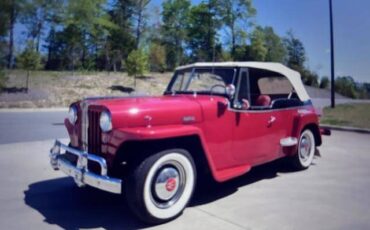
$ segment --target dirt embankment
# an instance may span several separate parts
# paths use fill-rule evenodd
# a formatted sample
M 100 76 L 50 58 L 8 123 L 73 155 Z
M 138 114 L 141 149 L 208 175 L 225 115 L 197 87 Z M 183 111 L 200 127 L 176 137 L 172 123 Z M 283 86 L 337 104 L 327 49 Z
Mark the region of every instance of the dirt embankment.
M 104 72 L 78 73 L 50 71 L 41 71 L 31 72 L 28 94 L 25 92 L 26 82 L 26 71 L 15 70 L 7 73 L 8 78 L 5 89 L 0 95 L 0 108 L 18 108 L 67 107 L 74 101 L 93 96 L 126 96 L 131 94 L 150 95 L 161 95 L 164 91 L 172 76 L 172 73 L 149 73 L 142 77 L 137 78 L 136 90 L 134 84 L 134 78 L 129 76 L 125 73 L 112 73 Z M 317 88 L 306 86 L 306 90 L 312 99 L 326 99 L 330 98 L 330 90 Z M 336 94 L 336 99 L 347 99 L 341 95 Z
M 39 71 L 31 73 L 28 93 L 25 92 L 26 82 L 26 73 L 23 71 L 9 71 L 6 87 L 0 95 L 0 108 L 20 108 L 65 107 L 74 101 L 91 96 L 124 96 L 134 93 L 150 95 L 161 95 L 165 89 L 173 73 L 149 73 L 144 77 L 138 77 L 135 90 L 133 77 L 129 77 L 126 73 L 109 73 L 105 72 L 93 73 L 77 73 L 73 74 L 70 72 L 55 72 Z

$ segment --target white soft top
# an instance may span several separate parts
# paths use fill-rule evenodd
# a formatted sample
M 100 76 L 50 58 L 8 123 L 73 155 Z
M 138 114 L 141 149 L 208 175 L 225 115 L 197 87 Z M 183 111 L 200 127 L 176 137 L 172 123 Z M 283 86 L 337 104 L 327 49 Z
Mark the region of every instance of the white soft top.
M 176 70 L 187 69 L 185 68 L 204 67 L 239 67 L 254 68 L 267 70 L 279 73 L 287 77 L 287 78 L 291 83 L 301 101 L 305 101 L 310 99 L 306 91 L 301 79 L 300 73 L 289 68 L 284 65 L 279 63 L 263 62 L 199 62 L 192 64 L 178 67 Z

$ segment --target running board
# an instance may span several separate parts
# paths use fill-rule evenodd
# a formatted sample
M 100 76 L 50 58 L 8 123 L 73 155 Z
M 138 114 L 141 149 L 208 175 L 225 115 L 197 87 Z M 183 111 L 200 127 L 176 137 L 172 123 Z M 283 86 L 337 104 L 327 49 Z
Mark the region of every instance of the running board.
M 293 137 L 287 137 L 280 140 L 280 145 L 283 147 L 288 147 L 297 145 L 298 141 L 297 138 Z

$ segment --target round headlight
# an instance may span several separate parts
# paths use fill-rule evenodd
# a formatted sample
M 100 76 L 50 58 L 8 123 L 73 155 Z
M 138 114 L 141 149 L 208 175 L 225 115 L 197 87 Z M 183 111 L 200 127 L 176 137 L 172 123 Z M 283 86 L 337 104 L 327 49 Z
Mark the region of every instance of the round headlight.
M 75 106 L 71 106 L 69 109 L 68 118 L 70 122 L 70 123 L 74 125 L 76 123 L 77 119 L 77 108 Z
M 100 127 L 103 132 L 107 132 L 111 130 L 112 128 L 112 126 L 111 115 L 109 111 L 103 111 L 100 116 Z

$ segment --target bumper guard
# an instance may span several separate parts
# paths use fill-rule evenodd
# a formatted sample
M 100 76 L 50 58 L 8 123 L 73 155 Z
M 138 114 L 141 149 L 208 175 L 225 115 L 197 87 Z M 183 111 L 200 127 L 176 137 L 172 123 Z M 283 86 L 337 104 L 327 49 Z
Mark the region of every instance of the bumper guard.
M 107 166 L 106 162 L 104 158 L 75 149 L 63 144 L 58 140 L 56 140 L 54 145 L 50 151 L 50 161 L 51 165 L 54 170 L 59 170 L 59 169 L 69 176 L 73 177 L 76 184 L 80 187 L 87 185 L 106 191 L 118 194 L 122 193 L 121 192 L 121 186 L 122 182 L 121 179 L 115 178 L 111 178 L 107 176 Z M 88 160 L 96 162 L 100 165 L 101 170 L 100 175 L 88 171 Z M 62 157 L 64 155 L 61 152 L 62 149 L 68 152 L 77 156 L 78 158 L 76 167 L 69 161 Z

